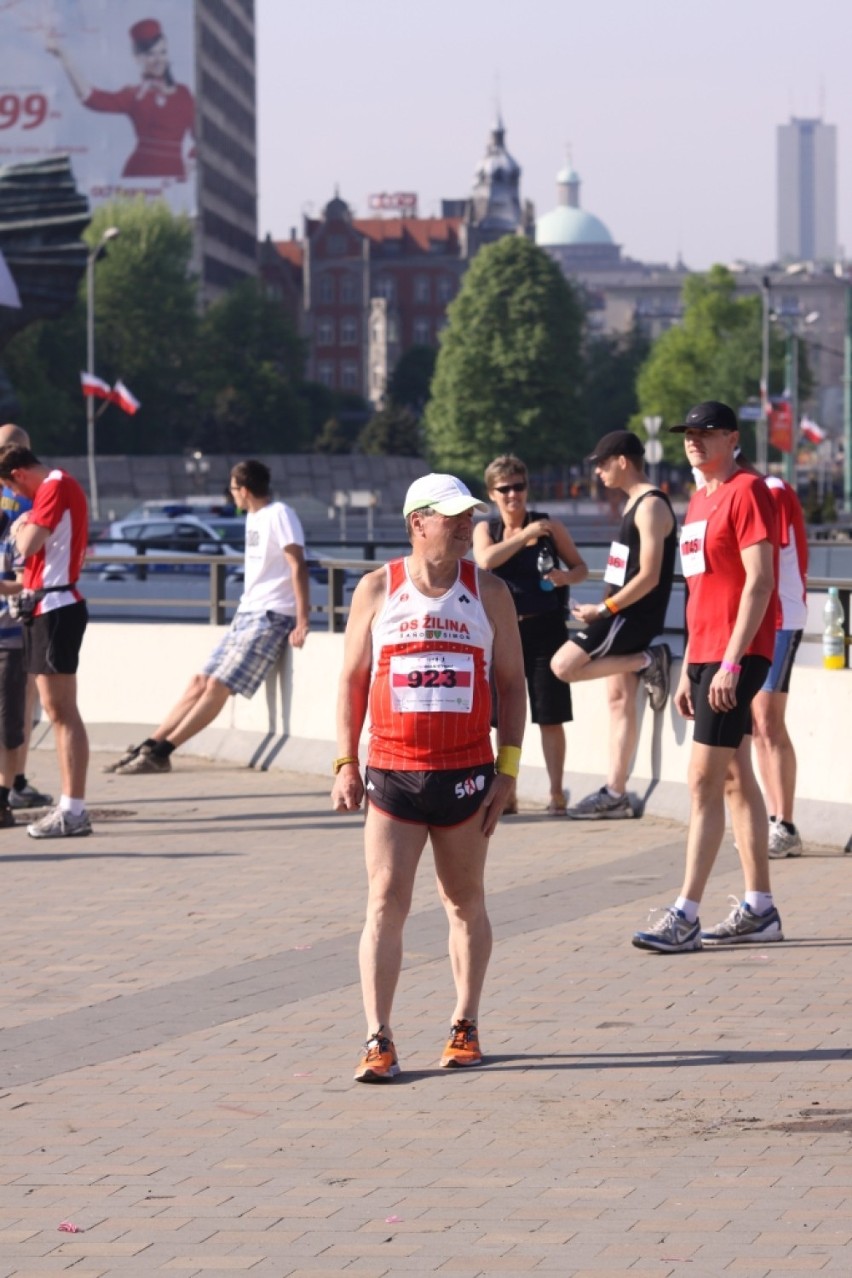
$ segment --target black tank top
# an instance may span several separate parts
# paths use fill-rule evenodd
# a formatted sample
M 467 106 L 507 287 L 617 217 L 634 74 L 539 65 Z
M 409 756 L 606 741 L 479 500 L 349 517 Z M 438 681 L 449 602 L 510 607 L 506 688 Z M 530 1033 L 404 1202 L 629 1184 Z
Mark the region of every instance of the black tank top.
M 677 540 L 677 523 L 668 496 L 659 489 L 649 489 L 625 512 L 620 526 L 619 541 L 628 547 L 624 585 L 638 575 L 640 564 L 640 534 L 635 523 L 635 515 L 640 504 L 648 498 L 655 497 L 664 501 L 672 516 L 672 529 L 665 539 L 664 543 L 659 582 L 648 594 L 620 611 L 625 617 L 642 618 L 643 626 L 662 631 L 672 588 Z M 614 594 L 621 587 L 608 583 L 608 595 Z
M 567 587 L 560 587 L 550 590 L 542 590 L 536 562 L 540 549 L 545 545 L 549 547 L 556 567 L 560 562 L 558 552 L 552 538 L 546 534 L 531 546 L 524 545 L 508 560 L 491 571 L 508 585 L 519 616 L 560 612 L 564 612 L 567 607 L 569 592 Z M 503 541 L 505 529 L 501 519 L 497 518 L 488 521 L 489 534 L 495 544 Z M 523 525 L 549 518 L 545 512 L 528 511 Z

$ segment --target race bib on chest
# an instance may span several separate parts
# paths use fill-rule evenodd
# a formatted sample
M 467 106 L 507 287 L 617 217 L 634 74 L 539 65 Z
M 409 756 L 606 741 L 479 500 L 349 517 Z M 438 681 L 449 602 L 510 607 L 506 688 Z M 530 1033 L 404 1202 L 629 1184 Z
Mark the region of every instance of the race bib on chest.
M 389 678 L 392 710 L 401 713 L 471 713 L 473 703 L 474 663 L 472 653 L 440 652 L 431 653 L 426 652 L 409 655 L 395 655 L 390 658 Z
M 626 576 L 628 553 L 628 546 L 624 544 L 613 541 L 609 551 L 606 569 L 603 580 L 607 583 L 620 587 L 624 585 Z
M 683 576 L 687 578 L 701 574 L 706 570 L 705 553 L 705 544 L 707 525 L 707 520 L 700 520 L 683 524 L 680 536 L 680 553 Z

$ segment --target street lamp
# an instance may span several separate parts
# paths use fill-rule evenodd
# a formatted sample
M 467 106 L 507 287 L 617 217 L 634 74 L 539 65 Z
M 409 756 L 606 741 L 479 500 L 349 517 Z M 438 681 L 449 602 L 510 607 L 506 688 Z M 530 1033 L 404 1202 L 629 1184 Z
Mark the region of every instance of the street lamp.
M 768 462 L 768 437 L 769 379 L 769 329 L 771 309 L 771 281 L 769 275 L 764 275 L 761 282 L 762 310 L 762 349 L 760 391 L 760 415 L 756 431 L 756 457 L 757 467 L 762 473 L 766 473 Z
M 97 245 L 89 253 L 87 259 L 87 371 L 91 378 L 95 375 L 94 332 L 94 265 L 108 242 L 115 239 L 120 233 L 119 227 L 111 226 L 104 231 Z M 95 457 L 95 412 L 94 397 L 90 394 L 86 398 L 87 430 L 87 446 L 90 500 L 92 517 L 96 519 L 100 518 Z
M 784 479 L 795 484 L 795 462 L 797 446 L 799 415 L 799 342 L 805 326 L 815 323 L 820 317 L 820 312 L 813 310 L 803 317 L 799 317 L 798 304 L 795 311 L 785 311 L 782 306 L 781 313 L 773 317 L 779 320 L 785 326 L 787 339 L 785 362 L 786 383 L 789 399 L 791 427 L 791 450 L 783 455 Z

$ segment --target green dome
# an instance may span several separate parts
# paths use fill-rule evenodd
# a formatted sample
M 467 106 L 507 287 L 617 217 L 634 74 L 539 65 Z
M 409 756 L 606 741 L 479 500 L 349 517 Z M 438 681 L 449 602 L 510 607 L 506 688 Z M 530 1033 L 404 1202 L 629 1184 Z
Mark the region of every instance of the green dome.
M 567 206 L 559 206 L 536 220 L 536 244 L 543 246 L 566 246 L 590 244 L 609 245 L 615 243 L 605 225 L 595 216 L 579 208 Z

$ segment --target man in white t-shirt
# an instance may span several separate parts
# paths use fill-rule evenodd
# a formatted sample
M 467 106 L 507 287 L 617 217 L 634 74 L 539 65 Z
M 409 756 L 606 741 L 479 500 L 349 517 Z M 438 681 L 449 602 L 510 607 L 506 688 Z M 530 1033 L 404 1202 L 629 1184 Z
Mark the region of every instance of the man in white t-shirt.
M 122 775 L 170 772 L 172 752 L 214 721 L 230 695 L 253 696 L 280 657 L 286 643 L 301 649 L 309 631 L 309 579 L 304 554 L 304 535 L 297 514 L 284 503 L 273 501 L 270 494 L 270 471 L 258 460 L 247 460 L 234 465 L 229 486 L 236 504 L 246 511 L 245 588 L 231 627 L 208 659 L 200 673 L 193 676 L 185 692 L 152 735 L 104 770 Z

